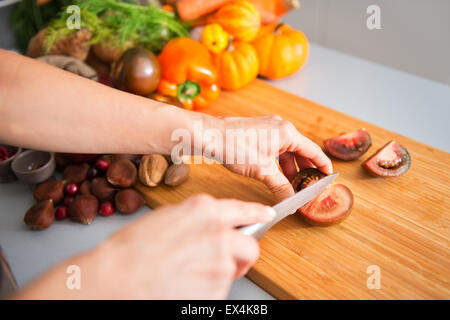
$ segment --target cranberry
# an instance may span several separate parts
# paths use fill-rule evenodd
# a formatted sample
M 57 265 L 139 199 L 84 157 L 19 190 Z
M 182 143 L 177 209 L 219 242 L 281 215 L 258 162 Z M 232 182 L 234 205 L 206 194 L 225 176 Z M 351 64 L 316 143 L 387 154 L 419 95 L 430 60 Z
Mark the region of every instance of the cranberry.
M 112 87 L 114 87 L 113 83 L 113 79 L 109 76 L 104 74 L 100 74 L 99 77 L 99 82 L 105 85 Z
M 8 151 L 6 147 L 1 147 L 0 149 L 0 153 L 5 156 L 6 155 L 8 154 Z
M 68 214 L 68 210 L 67 206 L 61 206 L 56 210 L 55 214 L 55 218 L 58 220 L 62 220 L 67 218 Z
M 92 167 L 88 170 L 87 174 L 87 178 L 90 180 L 91 180 L 97 177 L 98 175 L 99 177 L 99 172 L 97 168 L 93 167 Z
M 104 216 L 108 216 L 112 215 L 115 211 L 115 209 L 113 203 L 109 201 L 104 201 L 100 206 L 100 214 L 102 214 Z
M 74 197 L 70 196 L 66 196 L 65 198 L 64 196 L 63 203 L 64 205 L 68 207 L 70 203 L 74 200 Z
M 106 171 L 110 165 L 111 164 L 107 161 L 102 159 L 98 159 L 100 160 L 97 160 L 95 166 L 101 171 Z
M 75 195 L 78 191 L 78 187 L 77 185 L 73 183 L 69 183 L 66 187 L 65 192 L 66 190 L 66 194 L 71 195 Z

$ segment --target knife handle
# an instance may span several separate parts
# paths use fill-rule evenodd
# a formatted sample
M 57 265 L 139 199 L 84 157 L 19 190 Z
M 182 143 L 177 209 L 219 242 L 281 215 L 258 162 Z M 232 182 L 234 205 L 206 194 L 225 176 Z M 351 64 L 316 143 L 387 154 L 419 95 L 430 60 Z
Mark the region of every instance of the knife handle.
M 252 236 L 257 240 L 261 240 L 267 231 L 268 230 L 273 226 L 273 223 L 258 223 L 250 225 L 242 227 L 238 229 L 242 234 Z

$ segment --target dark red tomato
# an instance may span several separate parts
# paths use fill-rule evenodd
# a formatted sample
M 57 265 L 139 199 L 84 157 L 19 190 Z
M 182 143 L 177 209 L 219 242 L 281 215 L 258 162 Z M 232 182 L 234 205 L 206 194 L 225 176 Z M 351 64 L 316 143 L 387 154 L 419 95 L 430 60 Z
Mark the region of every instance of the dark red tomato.
M 326 151 L 330 154 L 336 158 L 347 161 L 353 160 L 358 158 L 368 151 L 371 145 L 371 137 L 365 129 L 358 129 L 358 130 L 325 140 L 324 141 L 324 146 Z
M 121 90 L 144 96 L 148 95 L 156 89 L 159 83 L 161 75 L 161 71 L 159 63 L 156 57 L 148 50 L 141 48 L 134 48 L 126 51 L 114 66 L 113 73 L 113 82 L 115 87 Z

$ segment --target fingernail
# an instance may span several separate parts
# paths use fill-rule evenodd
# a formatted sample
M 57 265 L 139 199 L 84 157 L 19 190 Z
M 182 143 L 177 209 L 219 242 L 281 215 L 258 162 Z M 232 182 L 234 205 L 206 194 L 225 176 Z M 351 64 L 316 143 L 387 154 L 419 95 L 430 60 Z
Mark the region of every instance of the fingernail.
M 268 216 L 272 219 L 275 218 L 276 214 L 276 211 L 271 207 L 266 207 L 266 211 Z

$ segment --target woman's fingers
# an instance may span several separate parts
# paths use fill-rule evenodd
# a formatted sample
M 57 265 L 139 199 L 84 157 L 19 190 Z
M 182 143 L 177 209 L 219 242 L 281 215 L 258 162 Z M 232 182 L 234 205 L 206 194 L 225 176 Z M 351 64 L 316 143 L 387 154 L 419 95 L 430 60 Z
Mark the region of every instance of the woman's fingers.
M 284 174 L 290 182 L 293 179 L 297 172 L 297 169 L 295 163 L 294 155 L 290 152 L 285 152 L 279 156 L 279 163 L 282 170 Z
M 276 213 L 272 208 L 259 203 L 247 202 L 236 200 L 228 199 L 226 200 L 217 200 L 217 204 L 211 213 L 214 219 L 218 219 L 227 226 L 235 227 L 248 225 L 256 223 L 264 223 L 272 221 Z
M 236 230 L 232 230 L 230 236 L 231 251 L 236 264 L 236 271 L 234 277 L 236 279 L 246 274 L 251 266 L 255 263 L 259 256 L 259 248 L 258 243 L 253 237 L 244 235 Z
M 327 174 L 333 173 L 333 169 L 331 161 L 317 144 L 316 144 L 309 139 L 302 135 L 297 131 L 295 131 L 294 140 L 293 142 L 294 144 L 293 152 L 302 157 L 308 159 L 321 171 Z
M 308 159 L 301 156 L 297 154 L 295 154 L 295 158 L 297 165 L 300 171 L 301 170 L 307 168 L 313 168 L 314 166 L 314 164 Z
M 290 182 L 286 176 L 281 172 L 277 166 L 274 161 L 270 170 L 267 170 L 267 173 L 257 178 L 260 180 L 266 185 L 275 196 L 278 201 L 281 201 L 291 196 L 295 193 L 293 188 Z

